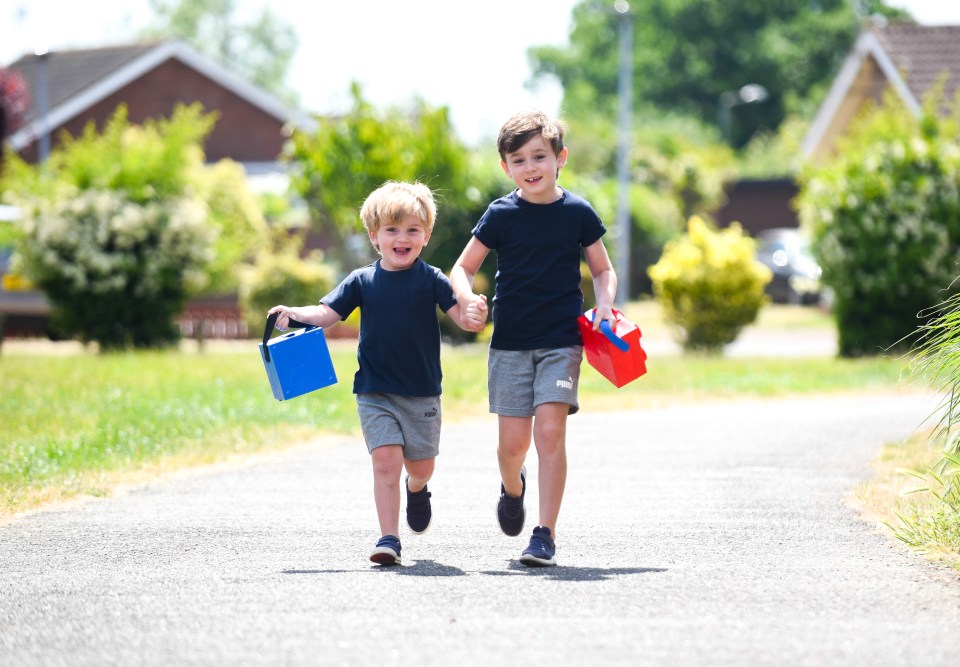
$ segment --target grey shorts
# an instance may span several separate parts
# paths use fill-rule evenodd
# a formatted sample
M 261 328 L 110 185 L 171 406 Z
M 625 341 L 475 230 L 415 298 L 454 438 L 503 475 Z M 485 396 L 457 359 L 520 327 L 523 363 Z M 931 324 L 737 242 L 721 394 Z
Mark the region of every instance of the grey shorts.
M 416 460 L 432 458 L 438 456 L 442 417 L 440 396 L 426 397 L 409 397 L 392 394 L 373 393 L 356 395 L 357 409 L 364 438 L 369 452 L 378 447 L 388 445 L 402 445 L 405 459 Z
M 488 359 L 488 377 L 489 411 L 502 416 L 522 417 L 533 416 L 537 406 L 546 403 L 563 403 L 570 406 L 569 415 L 579 411 L 578 396 L 578 384 L 583 351 L 582 345 L 562 348 L 526 350 L 520 351 L 490 349 Z

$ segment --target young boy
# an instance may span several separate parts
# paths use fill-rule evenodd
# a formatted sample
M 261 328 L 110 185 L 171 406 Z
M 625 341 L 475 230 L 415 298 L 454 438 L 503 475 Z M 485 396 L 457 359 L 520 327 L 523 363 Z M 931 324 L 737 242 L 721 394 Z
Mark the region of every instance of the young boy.
M 354 271 L 317 305 L 297 307 L 275 306 L 267 314 L 278 313 L 276 327 L 284 331 L 291 320 L 328 328 L 360 307 L 361 317 L 358 351 L 359 368 L 353 383 L 363 436 L 372 459 L 375 503 L 382 534 L 369 559 L 384 566 L 401 563 L 401 546 L 399 538 L 400 474 L 406 469 L 406 521 L 414 534 L 426 531 L 433 516 L 427 484 L 432 475 L 439 450 L 441 407 L 440 331 L 436 308 L 440 307 L 463 328 L 476 331 L 483 327 L 486 317 L 475 308 L 462 315 L 445 274 L 418 257 L 429 241 L 436 217 L 436 205 L 430 189 L 419 183 L 388 182 L 369 195 L 359 214 L 380 260 Z
M 493 316 L 494 327 L 488 357 L 489 411 L 498 415 L 499 434 L 498 455 L 501 482 L 497 513 L 501 529 L 509 536 L 519 535 L 525 522 L 526 470 L 523 465 L 532 435 L 539 459 L 539 522 L 519 560 L 527 566 L 555 566 L 556 526 L 565 485 L 567 469 L 565 442 L 567 416 L 579 410 L 577 390 L 583 348 L 577 321 L 583 309 L 583 296 L 579 286 L 581 247 L 592 276 L 597 300 L 594 329 L 605 319 L 611 321 L 617 280 L 601 238 L 606 229 L 588 201 L 558 187 L 559 170 L 566 164 L 568 152 L 563 143 L 563 125 L 536 110 L 513 115 L 502 127 L 497 140 L 502 169 L 517 187 L 513 192 L 491 203 L 473 230 L 471 238 L 451 272 L 452 288 L 465 312 L 486 314 L 485 298 L 472 293 L 473 279 L 491 249 L 498 254 Z

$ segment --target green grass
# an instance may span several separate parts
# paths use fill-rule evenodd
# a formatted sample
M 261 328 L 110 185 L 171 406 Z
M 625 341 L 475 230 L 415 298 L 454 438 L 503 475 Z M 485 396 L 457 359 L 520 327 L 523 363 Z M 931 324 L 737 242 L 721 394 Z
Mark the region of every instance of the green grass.
M 203 355 L 190 350 L 99 355 L 79 350 L 60 354 L 61 348 L 6 345 L 0 355 L 0 518 L 47 502 L 82 495 L 104 495 L 120 484 L 135 482 L 185 467 L 228 460 L 235 455 L 269 451 L 328 433 L 359 435 L 351 383 L 356 366 L 354 342 L 331 341 L 331 348 L 340 383 L 290 401 L 278 402 L 272 396 L 254 340 L 230 345 L 211 344 Z M 769 397 L 819 392 L 888 391 L 903 389 L 900 377 L 905 361 L 885 358 L 855 360 L 703 358 L 668 355 L 648 360 L 648 375 L 618 390 L 585 364 L 579 389 L 584 410 L 634 409 L 683 401 Z M 486 411 L 486 351 L 483 345 L 444 347 L 444 415 L 447 422 L 472 418 L 491 418 Z M 654 313 L 644 311 L 645 322 L 657 331 Z

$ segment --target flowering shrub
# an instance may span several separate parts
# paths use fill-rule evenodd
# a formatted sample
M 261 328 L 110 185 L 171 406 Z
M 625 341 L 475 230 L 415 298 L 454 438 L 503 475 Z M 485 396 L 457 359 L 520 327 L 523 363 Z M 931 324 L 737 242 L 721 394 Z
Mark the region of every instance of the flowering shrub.
M 649 269 L 655 297 L 662 307 L 666 321 L 677 328 L 684 351 L 721 352 L 724 345 L 734 341 L 744 326 L 752 323 L 767 300 L 764 289 L 771 278 L 770 270 L 755 260 L 755 243 L 736 222 L 723 230 L 717 231 L 700 218 L 695 216 L 690 218 L 686 235 L 667 243 L 659 261 Z
M 155 345 L 177 340 L 175 317 L 182 309 L 190 290 L 199 287 L 205 278 L 203 268 L 212 258 L 213 233 L 206 223 L 208 218 L 204 203 L 184 197 L 143 204 L 131 202 L 123 192 L 97 189 L 85 190 L 65 186 L 57 196 L 33 201 L 22 210 L 21 226 L 22 236 L 15 260 L 17 270 L 22 270 L 47 296 L 54 307 L 57 327 L 66 333 L 75 334 L 85 342 L 96 341 L 104 349 Z
M 904 338 L 923 322 L 920 312 L 942 301 L 960 263 L 960 144 L 955 123 L 939 119 L 931 102 L 918 120 L 891 98 L 852 128 L 850 136 L 831 163 L 805 170 L 799 199 L 801 220 L 813 230 L 814 250 L 823 269 L 823 281 L 835 292 L 834 311 L 837 322 L 840 354 L 849 357 L 881 353 L 895 347 L 905 347 Z
M 128 123 L 126 108 L 120 105 L 101 131 L 91 121 L 78 137 L 64 136 L 42 168 L 32 167 L 13 155 L 4 177 L 3 197 L 23 210 L 17 265 L 48 297 L 54 307 L 53 320 L 60 333 L 100 343 L 102 348 L 155 346 L 171 342 L 178 337 L 175 321 L 186 302 L 204 283 L 213 294 L 236 290 L 239 266 L 265 244 L 267 229 L 258 201 L 248 188 L 242 166 L 224 159 L 211 167 L 205 166 L 202 145 L 214 122 L 215 114 L 204 114 L 199 104 L 177 107 L 169 119 L 149 120 L 139 125 Z

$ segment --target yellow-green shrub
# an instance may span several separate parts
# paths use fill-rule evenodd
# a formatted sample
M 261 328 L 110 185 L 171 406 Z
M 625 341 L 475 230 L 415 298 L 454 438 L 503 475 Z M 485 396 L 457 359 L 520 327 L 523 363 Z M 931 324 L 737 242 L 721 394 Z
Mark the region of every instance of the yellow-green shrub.
M 771 271 L 755 260 L 755 242 L 735 223 L 719 231 L 695 215 L 689 219 L 687 233 L 667 243 L 659 261 L 649 269 L 655 297 L 661 305 L 666 321 L 677 328 L 678 337 L 685 351 L 721 352 L 724 345 L 734 341 L 744 326 L 752 323 L 767 300 L 763 289 L 771 278 Z
M 275 305 L 282 304 L 294 307 L 318 304 L 320 299 L 330 292 L 337 282 L 334 269 L 324 262 L 321 251 L 315 251 L 306 257 L 301 257 L 299 243 L 291 243 L 272 251 L 263 251 L 257 257 L 254 264 L 243 267 L 240 280 L 239 301 L 250 331 L 259 335 L 267 318 L 266 311 Z

